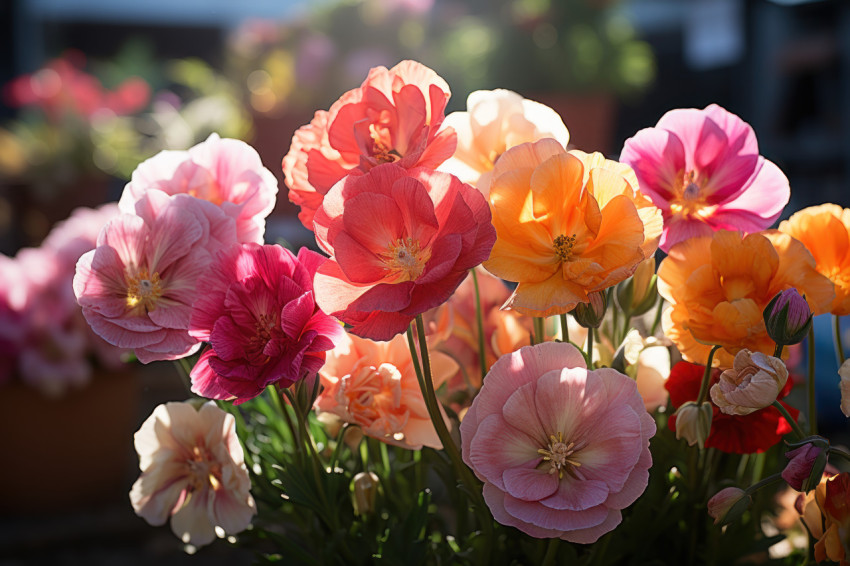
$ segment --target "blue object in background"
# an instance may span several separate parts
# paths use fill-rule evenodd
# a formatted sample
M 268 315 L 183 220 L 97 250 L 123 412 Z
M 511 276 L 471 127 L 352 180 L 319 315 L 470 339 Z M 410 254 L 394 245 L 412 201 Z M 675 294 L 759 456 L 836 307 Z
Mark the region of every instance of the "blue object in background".
M 835 346 L 833 328 L 834 324 L 832 315 L 824 314 L 814 318 L 815 346 L 816 357 L 815 372 L 818 431 L 826 435 L 832 432 L 850 432 L 850 420 L 844 416 L 840 409 L 841 396 L 839 387 L 838 364 Z M 845 355 L 850 351 L 850 317 L 846 316 L 841 318 L 841 325 Z M 808 359 L 808 343 L 804 341 L 804 356 L 800 363 L 799 370 L 801 374 L 807 375 Z M 804 411 L 805 407 L 798 407 Z

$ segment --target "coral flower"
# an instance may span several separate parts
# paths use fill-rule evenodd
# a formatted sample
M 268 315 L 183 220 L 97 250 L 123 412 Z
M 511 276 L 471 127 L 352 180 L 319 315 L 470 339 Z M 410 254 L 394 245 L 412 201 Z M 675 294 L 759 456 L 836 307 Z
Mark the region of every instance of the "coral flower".
M 801 494 L 796 505 L 803 521 L 811 534 L 817 541 L 814 546 L 814 555 L 817 562 L 833 561 L 845 566 L 849 563 L 847 549 L 850 548 L 850 474 L 844 472 L 830 477 L 824 476 L 816 488 L 807 494 Z
M 453 112 L 446 117 L 442 127 L 452 127 L 458 135 L 457 148 L 453 156 L 441 165 L 438 169 L 457 175 L 462 181 L 475 185 L 487 196 L 495 162 L 506 150 L 522 143 L 536 141 L 543 138 L 553 138 L 564 148 L 569 142 L 569 133 L 561 118 L 554 110 L 540 103 L 526 99 L 514 92 L 502 89 L 490 91 L 474 91 L 467 97 L 467 112 Z
M 686 360 L 705 364 L 712 344 L 723 345 L 714 358 L 714 366 L 731 367 L 735 353 L 744 348 L 770 355 L 774 350 L 774 343 L 767 333 L 762 313 L 776 293 L 792 287 L 804 294 L 815 315 L 828 312 L 834 296 L 831 282 L 815 270 L 815 260 L 800 242 L 778 231 L 768 231 L 746 235 L 740 233 L 720 230 L 709 237 L 693 238 L 674 246 L 658 268 L 658 292 L 671 304 L 663 315 L 663 332 L 675 343 Z
M 332 186 L 351 172 L 365 172 L 380 164 L 390 162 L 405 168 L 423 167 L 434 169 L 454 153 L 457 141 L 454 131 L 450 128 L 440 130 L 450 92 L 448 84 L 432 70 L 415 61 L 403 61 L 389 70 L 384 67 L 373 67 L 360 87 L 347 92 L 326 111 L 317 111 L 313 120 L 294 134 L 291 146 L 282 163 L 291 201 L 302 208 L 298 217 L 307 229 L 313 230 L 313 216 Z
M 268 385 L 276 383 L 286 388 L 307 375 L 316 373 L 325 361 L 325 355 L 344 334 L 342 327 L 336 320 L 319 310 L 313 297 L 312 280 L 318 266 L 325 261 L 324 257 L 303 247 L 295 257 L 289 250 L 277 245 L 240 244 L 222 251 L 197 284 L 204 292 L 193 305 L 189 334 L 199 340 L 208 341 L 211 345 L 202 354 L 191 373 L 193 392 L 211 399 L 235 399 L 238 404 L 259 395 Z
M 716 105 L 711 105 L 704 109 L 678 109 L 666 113 L 653 128 L 645 128 L 626 141 L 619 159 L 634 168 L 642 190 L 664 213 L 664 231 L 660 246 L 665 252 L 680 241 L 699 236 L 709 236 L 713 230 L 726 229 L 753 232 L 768 228 L 780 215 L 790 196 L 788 180 L 776 165 L 760 156 L 755 135 L 751 127 L 737 116 Z
M 265 218 L 274 208 L 278 188 L 276 178 L 262 163 L 258 154 L 251 146 L 240 140 L 221 138 L 213 132 L 207 140 L 185 151 L 163 151 L 140 164 L 133 173 L 131 180 L 126 186 L 119 202 L 122 212 L 135 213 L 134 205 L 149 188 L 157 189 L 169 194 L 183 193 L 214 203 L 236 221 L 237 237 L 240 242 L 264 243 Z
M 449 174 L 426 169 L 407 170 L 397 164 L 383 164 L 360 176 L 350 175 L 329 192 L 315 217 L 316 238 L 320 247 L 332 257 L 318 269 L 314 282 L 318 304 L 325 311 L 352 326 L 351 333 L 377 340 L 387 340 L 406 330 L 414 317 L 446 301 L 470 270 L 489 256 L 496 234 L 490 222 L 490 212 L 481 193 Z
M 376 342 L 348 334 L 330 354 L 319 374 L 324 388 L 314 405 L 318 411 L 333 413 L 346 422 L 359 425 L 364 434 L 390 444 L 417 451 L 424 446 L 441 449 L 442 445 L 430 419 L 418 382 L 406 338 L 400 335 L 387 342 Z M 431 352 L 430 356 L 433 381 L 436 388 L 457 371 L 457 363 L 441 352 Z M 447 426 L 451 426 L 447 416 L 442 414 Z
M 627 166 L 604 159 L 599 153 L 590 155 L 575 151 L 567 152 L 556 140 L 545 139 L 511 148 L 496 163 L 489 198 L 498 239 L 484 267 L 496 276 L 519 284 L 505 306 L 531 316 L 545 316 L 567 313 L 580 302 L 589 302 L 589 293 L 603 290 L 629 277 L 641 262 L 654 253 L 657 239 L 661 231 L 660 212 L 639 193 Z
M 234 417 L 209 402 L 197 409 L 190 403 L 169 402 L 158 406 L 135 434 L 135 446 L 139 456 L 141 473 L 130 493 L 131 503 L 136 513 L 153 526 L 163 525 L 171 516 L 171 530 L 185 543 L 200 547 L 215 540 L 217 527 L 232 535 L 247 528 L 257 511 L 250 490 L 250 481 L 242 449 L 236 434 Z
M 105 225 L 98 238 L 97 247 L 80 258 L 73 282 L 73 289 L 86 319 L 96 333 L 114 346 L 134 349 L 138 359 L 144 363 L 156 360 L 171 360 L 183 357 L 197 350 L 200 342 L 188 334 L 191 307 L 198 294 L 197 279 L 208 267 L 217 251 L 234 243 L 236 236 L 234 220 L 213 204 L 184 194 L 171 196 L 152 188 L 135 204 L 136 215 L 122 214 Z
M 834 204 L 823 204 L 798 211 L 787 220 L 780 223 L 779 230 L 788 234 L 802 242 L 814 257 L 817 270 L 834 282 L 836 296 L 830 310 L 831 313 L 840 316 L 850 314 L 850 209 L 844 209 Z
M 568 344 L 548 342 L 523 348 L 500 359 L 492 368 L 461 424 L 462 452 L 464 460 L 484 483 L 484 498 L 496 520 L 538 538 L 559 538 L 578 543 L 592 543 L 621 522 L 621 510 L 633 503 L 645 490 L 652 461 L 648 441 L 656 432 L 655 422 L 646 412 L 633 380 L 611 368 L 587 371 L 580 351 Z

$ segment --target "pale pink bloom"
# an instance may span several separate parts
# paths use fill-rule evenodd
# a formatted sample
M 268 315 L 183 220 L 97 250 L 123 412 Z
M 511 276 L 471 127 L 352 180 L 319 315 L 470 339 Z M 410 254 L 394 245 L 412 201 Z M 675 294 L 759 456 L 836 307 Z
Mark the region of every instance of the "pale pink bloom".
M 717 525 L 725 524 L 739 517 L 752 503 L 751 497 L 742 489 L 735 487 L 728 487 L 721 490 L 717 493 L 708 501 L 707 506 L 708 514 L 715 519 L 714 524 Z
M 250 490 L 251 485 L 242 449 L 236 434 L 234 417 L 209 402 L 197 409 L 190 403 L 170 402 L 157 406 L 135 435 L 135 446 L 138 453 L 141 474 L 131 489 L 130 500 L 136 513 L 153 526 L 163 525 L 170 517 L 172 530 L 183 542 L 197 547 L 208 544 L 216 538 L 216 526 L 229 534 L 235 534 L 247 528 L 257 511 Z
M 205 272 L 218 250 L 236 242 L 235 222 L 212 203 L 182 194 L 172 196 L 155 189 L 149 189 L 135 205 L 136 215 L 122 214 L 109 222 L 98 237 L 97 248 L 83 255 L 78 262 L 73 288 L 84 315 L 94 331 L 108 342 L 118 347 L 134 349 L 138 359 L 144 363 L 156 360 L 174 360 L 190 354 L 199 348 L 199 341 L 188 334 L 191 306 L 198 295 L 197 280 Z
M 70 275 L 69 280 L 73 277 L 73 273 L 77 262 L 82 255 L 96 247 L 97 238 L 102 228 L 111 220 L 121 213 L 117 203 L 111 202 L 95 208 L 80 207 L 74 210 L 69 218 L 55 225 L 42 243 L 41 247 L 53 250 L 59 255 L 62 263 L 69 266 Z M 68 288 L 70 293 L 71 289 L 69 284 Z
M 626 141 L 620 156 L 621 161 L 633 167 L 643 193 L 664 213 L 664 230 L 659 247 L 666 252 L 678 242 L 694 237 L 707 236 L 718 230 L 741 230 L 752 233 L 767 228 L 779 217 L 790 196 L 788 180 L 776 165 L 760 156 L 756 137 L 751 127 L 737 116 L 713 104 L 704 109 L 678 109 L 667 112 L 653 128 L 643 129 Z
M 474 91 L 467 97 L 467 112 L 454 112 L 448 115 L 443 123 L 443 128 L 453 127 L 458 137 L 457 148 L 453 156 L 442 164 L 438 169 L 455 175 L 465 182 L 475 185 L 485 196 L 489 194 L 489 187 L 495 162 L 506 150 L 523 143 L 536 141 L 543 138 L 554 138 L 561 146 L 566 147 L 569 141 L 569 133 L 560 116 L 552 109 L 542 104 L 525 98 L 510 90 L 498 89 L 490 91 Z
M 450 92 L 448 84 L 431 69 L 415 61 L 403 61 L 389 70 L 382 66 L 372 68 L 362 85 L 345 93 L 326 111 L 318 110 L 310 124 L 302 127 L 294 134 L 290 148 L 282 163 L 291 201 L 302 208 L 298 217 L 307 229 L 313 230 L 313 216 L 331 187 L 347 175 L 363 173 L 382 163 L 392 162 L 407 169 L 418 167 L 433 169 L 452 155 L 456 146 L 456 137 L 452 129 L 440 129 Z
M 327 259 L 303 247 L 296 257 L 288 250 L 278 245 L 236 244 L 221 252 L 198 282 L 198 287 L 204 291 L 193 305 L 189 334 L 210 344 L 191 371 L 193 393 L 213 399 L 236 399 L 236 404 L 255 397 L 271 384 L 287 387 L 311 374 L 315 374 L 324 363 L 326 351 L 332 349 L 344 334 L 341 324 L 317 308 L 314 298 L 312 284 L 316 269 Z
M 646 489 L 652 460 L 648 441 L 656 432 L 655 422 L 645 410 L 633 380 L 608 367 L 588 372 L 580 352 L 570 344 L 547 342 L 523 348 L 498 360 L 485 379 L 481 390 L 461 423 L 462 452 L 464 460 L 484 483 L 484 498 L 496 520 L 538 538 L 558 538 L 579 543 L 592 543 L 621 522 L 621 510 L 633 503 Z
M 135 203 L 150 189 L 157 189 L 171 195 L 184 193 L 213 203 L 236 221 L 237 238 L 239 242 L 264 243 L 265 219 L 274 207 L 278 190 L 276 178 L 262 163 L 258 154 L 251 146 L 240 140 L 226 138 L 222 139 L 214 132 L 207 140 L 185 151 L 163 151 L 143 162 L 136 168 L 119 201 L 121 212 L 133 214 Z
M 723 371 L 718 382 L 710 388 L 711 399 L 723 413 L 733 415 L 746 415 L 772 404 L 784 387 L 788 377 L 788 370 L 782 360 L 759 352 L 742 349 L 736 355 L 733 362 L 733 368 Z
M 315 404 L 317 411 L 333 413 L 346 422 L 359 425 L 364 434 L 390 444 L 417 451 L 424 446 L 440 449 L 442 445 L 431 422 L 418 382 L 406 338 L 399 334 L 388 342 L 376 342 L 347 333 L 345 339 L 328 356 L 326 363 L 319 373 L 324 388 Z M 441 352 L 431 352 L 431 368 L 434 385 L 437 389 L 449 377 L 457 371 L 457 363 Z M 446 425 L 450 427 L 450 422 L 443 412 Z
M 841 396 L 840 407 L 841 411 L 846 417 L 850 417 L 850 359 L 843 362 L 838 371 L 840 379 L 840 384 L 839 382 Z
M 664 386 L 670 374 L 671 368 L 671 360 L 668 348 L 659 343 L 653 338 L 644 339 L 636 329 L 632 329 L 627 334 L 622 344 L 624 351 L 625 360 L 628 365 L 626 369 L 628 375 L 634 376 L 639 393 L 643 399 L 646 410 L 651 413 L 660 407 L 665 406 L 670 395 Z M 613 359 L 613 352 L 608 355 Z M 606 360 L 603 355 L 601 359 Z

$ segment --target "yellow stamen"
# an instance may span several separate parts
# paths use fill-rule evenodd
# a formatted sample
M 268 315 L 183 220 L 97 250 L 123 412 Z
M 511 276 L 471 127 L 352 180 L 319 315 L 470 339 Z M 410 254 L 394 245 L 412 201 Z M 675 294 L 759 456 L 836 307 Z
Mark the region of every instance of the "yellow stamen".
M 146 269 L 142 269 L 132 276 L 128 276 L 126 281 L 127 285 L 126 300 L 127 306 L 132 309 L 141 308 L 148 312 L 156 309 L 156 302 L 162 294 L 162 288 L 160 278 L 158 272 L 154 272 L 150 277 Z
M 559 479 L 563 478 L 565 472 L 572 474 L 572 470 L 581 466 L 581 463 L 574 459 L 569 458 L 579 449 L 574 442 L 565 443 L 561 431 L 555 435 L 550 435 L 550 442 L 546 448 L 537 450 L 539 455 L 543 456 L 543 460 L 550 463 L 550 474 L 558 473 Z
M 396 282 L 402 282 L 415 280 L 421 275 L 431 255 L 431 248 L 421 249 L 418 240 L 409 237 L 404 239 L 400 238 L 387 245 L 386 251 L 379 254 L 385 265 L 388 277 L 397 276 Z
M 575 233 L 570 236 L 560 235 L 555 238 L 553 244 L 556 255 L 560 261 L 568 261 L 571 257 L 573 248 L 577 238 Z

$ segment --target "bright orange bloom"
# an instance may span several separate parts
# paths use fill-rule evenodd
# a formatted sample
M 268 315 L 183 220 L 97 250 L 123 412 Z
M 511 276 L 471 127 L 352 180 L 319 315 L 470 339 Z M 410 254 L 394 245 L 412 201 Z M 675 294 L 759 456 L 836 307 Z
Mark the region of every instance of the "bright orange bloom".
M 724 346 L 715 356 L 713 366 L 731 367 L 735 354 L 743 348 L 772 355 L 775 344 L 768 335 L 763 320 L 763 310 L 774 295 L 792 286 L 805 295 L 814 315 L 828 312 L 834 296 L 832 284 L 815 270 L 814 258 L 799 241 L 781 232 L 772 230 L 746 235 L 731 231 L 719 231 L 708 237 L 692 238 L 675 245 L 658 269 L 658 291 L 671 305 L 665 312 L 662 320 L 664 332 L 677 346 L 685 360 L 705 365 L 712 343 Z
M 588 293 L 605 289 L 629 277 L 640 262 L 654 253 L 662 228 L 660 212 L 638 192 L 634 174 L 627 166 L 606 159 L 600 154 L 588 154 L 578 151 L 567 151 L 551 138 L 512 147 L 496 162 L 489 198 L 497 239 L 489 259 L 482 265 L 494 275 L 519 284 L 504 306 L 530 316 L 547 316 L 569 312 L 578 302 L 589 302 Z
M 844 209 L 834 204 L 824 204 L 801 210 L 779 225 L 779 230 L 788 234 L 802 242 L 812 254 L 816 262 L 816 269 L 831 280 L 835 286 L 835 298 L 829 312 L 839 316 L 850 314 L 850 209 Z

